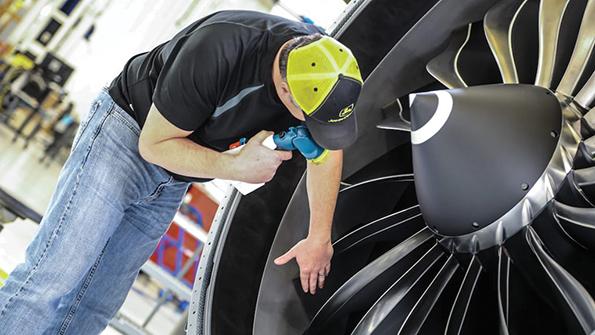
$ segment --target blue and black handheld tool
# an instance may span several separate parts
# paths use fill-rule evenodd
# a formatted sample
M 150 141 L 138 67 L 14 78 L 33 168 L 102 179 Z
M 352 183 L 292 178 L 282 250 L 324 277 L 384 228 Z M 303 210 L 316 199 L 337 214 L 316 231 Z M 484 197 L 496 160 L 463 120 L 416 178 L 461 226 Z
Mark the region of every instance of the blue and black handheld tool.
M 289 151 L 297 150 L 309 161 L 315 164 L 321 164 L 325 159 L 329 151 L 323 148 L 315 142 L 306 126 L 301 125 L 296 127 L 291 127 L 286 131 L 274 135 L 273 138 L 274 142 L 278 149 Z

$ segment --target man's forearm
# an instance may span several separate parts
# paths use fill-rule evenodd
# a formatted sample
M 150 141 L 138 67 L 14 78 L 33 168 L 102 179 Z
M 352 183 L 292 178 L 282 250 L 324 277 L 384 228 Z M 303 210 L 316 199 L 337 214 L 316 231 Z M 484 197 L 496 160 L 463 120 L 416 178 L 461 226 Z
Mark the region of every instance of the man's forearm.
M 319 165 L 308 163 L 307 176 L 307 188 L 309 201 L 310 215 L 310 224 L 308 237 L 324 241 L 328 240 L 330 242 L 333 218 L 340 184 L 342 169 L 343 155 L 342 151 L 331 151 L 325 162 Z
M 141 154 L 145 160 L 162 167 L 171 172 L 181 175 L 198 178 L 210 178 L 235 179 L 237 175 L 234 165 L 234 155 L 224 153 L 220 153 L 205 147 L 199 145 L 186 138 L 175 138 L 162 141 L 151 146 L 150 150 L 141 150 Z

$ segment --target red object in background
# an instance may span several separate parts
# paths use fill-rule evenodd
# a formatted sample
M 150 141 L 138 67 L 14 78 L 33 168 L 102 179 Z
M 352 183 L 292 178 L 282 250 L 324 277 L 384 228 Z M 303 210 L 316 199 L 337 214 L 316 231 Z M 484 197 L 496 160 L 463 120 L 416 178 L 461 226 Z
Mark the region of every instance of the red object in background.
M 193 185 L 188 192 L 192 195 L 192 200 L 188 203 L 193 207 L 197 209 L 201 212 L 203 219 L 203 227 L 205 231 L 209 231 L 213 220 L 219 205 L 209 197 L 205 194 L 197 187 Z
M 157 249 L 149 259 L 159 265 L 159 249 L 163 248 L 162 266 L 171 273 L 176 270 L 176 264 L 179 268 L 180 263 L 176 261 L 180 250 L 182 252 L 181 261 L 183 265 L 192 255 L 200 243 L 196 238 L 188 233 L 184 233 L 180 242 L 180 227 L 174 220 L 165 235 L 159 243 Z M 213 219 L 218 208 L 218 204 L 205 194 L 198 187 L 191 185 L 188 192 L 191 196 L 191 200 L 186 205 L 190 206 L 199 211 L 202 217 L 202 228 L 208 233 L 212 223 Z M 193 284 L 196 273 L 196 267 L 194 266 L 182 277 L 189 285 Z M 192 221 L 197 222 L 198 218 L 191 213 L 185 213 Z

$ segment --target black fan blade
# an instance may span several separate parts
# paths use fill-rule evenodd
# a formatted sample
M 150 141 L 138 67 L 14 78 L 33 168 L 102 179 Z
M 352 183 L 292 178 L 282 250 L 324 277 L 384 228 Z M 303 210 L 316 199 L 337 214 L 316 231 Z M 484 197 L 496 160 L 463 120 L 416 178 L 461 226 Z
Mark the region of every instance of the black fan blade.
M 410 124 L 403 120 L 398 117 L 392 116 L 380 122 L 376 127 L 380 129 L 389 130 L 393 130 L 405 132 L 410 132 L 411 128 Z
M 411 132 L 411 127 L 410 122 L 404 118 L 403 113 L 403 105 L 400 99 L 396 99 L 395 101 L 382 109 L 383 113 L 388 116 L 388 117 L 375 126 L 380 129 L 401 131 L 406 132 Z
M 564 230 L 576 241 L 586 248 L 595 249 L 595 208 L 582 208 L 569 206 L 555 201 L 554 204 L 554 211 L 556 218 Z
M 404 272 L 435 243 L 434 236 L 428 229 L 424 228 L 416 234 L 393 248 L 363 268 L 342 285 L 326 302 L 313 318 L 308 328 L 307 334 L 321 334 L 327 326 L 335 321 L 341 316 L 346 314 L 355 306 L 370 304 L 382 294 L 391 284 L 396 276 Z
M 424 224 L 419 205 L 416 205 L 406 209 L 389 215 L 369 223 L 351 232 L 338 240 L 333 244 L 336 253 L 341 253 L 350 249 L 350 248 L 364 244 L 381 240 L 391 240 L 398 241 L 410 236 L 421 229 Z
M 595 166 L 595 137 L 592 137 L 580 142 L 573 164 L 574 169 L 582 169 L 590 167 Z
M 413 174 L 405 174 L 401 175 L 387 176 L 361 182 L 341 189 L 338 197 L 333 226 L 333 241 L 344 235 L 359 225 L 372 221 L 389 214 L 393 211 L 398 200 L 403 192 L 412 184 L 413 178 Z
M 458 70 L 458 57 L 461 51 L 469 40 L 470 35 L 471 33 L 472 25 L 471 23 L 466 26 L 459 29 L 453 32 L 450 37 L 450 42 L 448 46 L 444 51 L 429 62 L 426 67 L 427 71 L 435 78 L 444 85 L 449 88 L 455 88 L 468 87 Z
M 579 282 L 547 253 L 541 240 L 533 228 L 529 226 L 523 231 L 523 238 L 513 249 L 507 248 L 516 266 L 531 282 L 535 286 L 542 297 L 551 303 L 566 321 L 566 326 L 571 333 L 585 333 L 590 334 L 595 328 L 595 302 L 588 292 Z
M 499 331 L 501 335 L 508 335 L 509 333 L 508 327 L 509 295 L 509 284 L 510 262 L 510 258 L 506 255 L 504 247 L 500 247 L 498 250 L 498 273 L 497 288 L 498 300 L 499 322 Z
M 595 207 L 595 167 L 589 167 L 591 168 L 581 169 L 573 171 L 572 175 L 575 185 L 580 189 L 580 193 L 589 204 L 593 207 Z
M 445 335 L 459 335 L 462 329 L 471 299 L 473 295 L 479 277 L 483 268 L 477 257 L 473 256 L 468 266 L 464 277 L 450 312 L 445 331 Z
M 412 334 L 417 334 L 446 286 L 459 266 L 457 259 L 451 254 L 448 259 L 421 297 L 417 302 L 405 320 L 398 333 L 403 335 Z
M 399 329 L 394 325 L 403 321 L 407 312 L 418 299 L 424 291 L 431 281 L 437 268 L 443 265 L 438 261 L 445 255 L 440 246 L 435 245 L 392 285 L 376 302 L 367 312 L 353 331 L 351 335 L 393 334 Z

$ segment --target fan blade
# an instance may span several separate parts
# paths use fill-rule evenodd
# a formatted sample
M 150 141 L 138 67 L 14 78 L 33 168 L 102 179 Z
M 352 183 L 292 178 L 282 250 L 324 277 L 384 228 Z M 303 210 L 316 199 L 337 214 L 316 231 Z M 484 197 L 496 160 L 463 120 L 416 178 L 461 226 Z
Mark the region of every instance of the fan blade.
M 595 167 L 589 167 L 591 168 L 582 169 L 573 171 L 573 177 L 575 185 L 578 186 L 580 193 L 583 197 L 591 206 L 595 207 Z
M 511 33 L 516 17 L 527 1 L 511 0 L 506 0 L 498 3 L 487 12 L 484 18 L 484 27 L 487 39 L 493 54 L 498 64 L 501 74 L 504 83 L 519 83 L 519 79 L 514 60 L 511 42 Z
M 510 262 L 510 258 L 506 254 L 503 247 L 498 248 L 498 278 L 497 285 L 499 320 L 499 330 L 501 335 L 509 335 L 508 326 L 509 284 Z
M 408 132 L 412 131 L 411 130 L 411 126 L 409 121 L 404 118 L 403 113 L 403 106 L 400 99 L 396 99 L 396 101 L 383 108 L 382 110 L 385 115 L 389 115 L 386 119 L 382 120 L 376 127 L 380 129 L 393 130 Z
M 585 108 L 589 108 L 595 101 L 595 71 L 584 86 L 575 97 L 575 101 L 580 105 Z
M 308 328 L 308 334 L 318 334 L 324 331 L 325 327 L 349 311 L 352 305 L 365 305 L 368 299 L 370 304 L 388 288 L 394 277 L 402 273 L 432 246 L 436 244 L 432 234 L 426 227 L 416 234 L 393 248 L 363 268 L 340 287 L 326 302 L 313 318 Z
M 435 78 L 444 85 L 449 88 L 455 88 L 468 87 L 458 70 L 458 58 L 462 50 L 469 40 L 471 34 L 472 24 L 470 23 L 465 27 L 458 29 L 451 34 L 449 45 L 443 52 L 429 62 L 426 67 L 427 71 Z
M 492 51 L 486 38 L 483 21 L 472 23 L 469 40 L 461 50 L 457 59 L 457 69 L 461 77 L 464 78 L 466 84 L 470 86 L 477 86 L 498 83 L 502 82 L 500 71 L 496 60 L 493 55 Z M 476 66 L 476 64 L 481 64 L 481 66 Z
M 557 91 L 569 96 L 573 96 L 577 86 L 583 74 L 585 68 L 593 51 L 595 44 L 595 1 L 588 1 L 583 17 L 576 43 L 568 66 L 557 89 Z
M 582 169 L 594 166 L 595 164 L 595 137 L 592 137 L 580 142 L 578 148 L 577 153 L 574 159 L 573 166 L 576 169 Z
M 405 312 L 409 310 L 406 306 L 399 309 L 399 304 L 413 304 L 423 292 L 432 279 L 432 271 L 428 271 L 445 255 L 440 246 L 435 245 L 392 285 L 374 304 L 367 312 L 352 332 L 352 335 L 368 335 L 381 333 L 388 328 L 395 328 L 395 323 L 403 320 L 405 316 Z M 393 334 L 396 330 L 397 329 L 393 329 Z
M 422 228 L 424 224 L 419 205 L 416 205 L 409 208 L 386 216 L 377 220 L 371 222 L 351 232 L 333 243 L 335 253 L 341 253 L 354 247 L 374 241 L 383 240 L 392 240 L 397 242 L 398 238 L 408 237 Z
M 380 129 L 390 130 L 394 130 L 406 132 L 410 132 L 411 128 L 410 124 L 397 117 L 390 117 L 380 122 L 376 127 Z
M 582 208 L 569 206 L 556 201 L 554 203 L 554 212 L 557 220 L 564 230 L 577 242 L 587 248 L 595 248 L 595 208 Z
M 552 258 L 545 250 L 542 242 L 536 232 L 529 226 L 526 231 L 525 236 L 527 242 L 533 254 L 537 258 L 542 269 L 547 275 L 557 293 L 566 303 L 566 307 L 571 313 L 579 324 L 583 331 L 588 334 L 595 330 L 595 302 L 583 286 L 569 273 Z
M 417 334 L 424 323 L 427 317 L 432 310 L 439 297 L 459 266 L 458 262 L 454 255 L 450 255 L 446 262 L 440 270 L 426 290 L 410 312 L 397 334 Z
M 595 136 L 595 108 L 594 108 L 584 115 L 581 121 L 581 136 L 584 138 L 588 138 L 594 136 Z
M 409 122 L 399 117 L 392 116 L 383 120 L 376 126 L 378 129 L 393 130 L 406 132 L 410 132 L 411 130 L 411 126 Z
M 540 3 L 539 18 L 539 57 L 537 74 L 535 84 L 543 87 L 550 88 L 554 72 L 560 28 L 563 17 L 568 4 L 570 0 L 542 0 Z
M 483 267 L 476 256 L 474 255 L 468 266 L 449 315 L 445 331 L 445 335 L 459 335 L 462 329 L 470 302 Z
M 540 1 L 529 0 L 522 5 L 510 28 L 510 33 L 512 53 L 514 60 L 514 64 L 517 74 L 519 83 L 534 84 L 537 73 L 539 58 L 539 13 Z
M 336 240 L 363 223 L 369 222 L 392 213 L 398 200 L 403 192 L 412 185 L 413 178 L 413 174 L 404 174 L 400 175 L 388 176 L 365 180 L 341 189 L 338 196 L 333 225 L 332 238 Z

